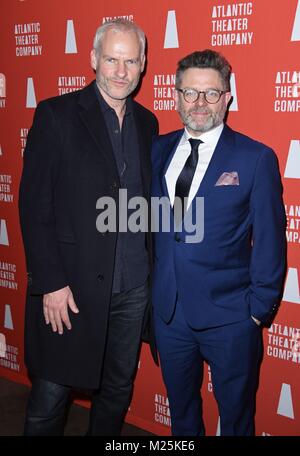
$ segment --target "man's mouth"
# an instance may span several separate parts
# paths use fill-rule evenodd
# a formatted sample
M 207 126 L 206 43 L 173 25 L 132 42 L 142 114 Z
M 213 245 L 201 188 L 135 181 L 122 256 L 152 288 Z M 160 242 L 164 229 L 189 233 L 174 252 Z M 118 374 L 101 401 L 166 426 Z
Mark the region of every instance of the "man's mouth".
M 200 116 L 198 117 L 210 115 L 210 112 L 204 111 L 193 111 L 189 114 L 196 116 Z
M 112 80 L 113 84 L 114 84 L 120 87 L 124 87 L 128 85 L 128 82 L 120 80 L 121 81 L 117 80 Z

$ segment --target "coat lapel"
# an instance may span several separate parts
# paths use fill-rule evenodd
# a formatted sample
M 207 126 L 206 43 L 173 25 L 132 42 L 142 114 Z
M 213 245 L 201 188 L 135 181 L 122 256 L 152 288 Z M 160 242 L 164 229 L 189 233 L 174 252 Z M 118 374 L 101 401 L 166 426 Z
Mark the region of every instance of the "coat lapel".
M 93 82 L 87 88 L 82 90 L 79 97 L 80 112 L 79 114 L 83 123 L 94 140 L 101 155 L 105 157 L 113 171 L 117 180 L 119 181 L 118 171 L 109 135 L 101 109 L 94 89 Z
M 234 133 L 229 127 L 225 125 L 210 162 L 197 192 L 196 196 L 205 196 L 214 188 L 215 184 L 220 176 L 224 171 L 227 171 L 226 166 L 228 159 L 229 153 L 230 155 L 234 147 Z

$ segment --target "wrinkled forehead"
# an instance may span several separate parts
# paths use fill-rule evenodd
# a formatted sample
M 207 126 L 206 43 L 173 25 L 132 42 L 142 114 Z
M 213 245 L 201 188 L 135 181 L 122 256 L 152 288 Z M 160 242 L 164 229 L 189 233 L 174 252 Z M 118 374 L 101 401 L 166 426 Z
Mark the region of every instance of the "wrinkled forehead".
M 109 28 L 105 33 L 100 44 L 99 52 L 102 54 L 119 53 L 124 53 L 129 54 L 133 57 L 138 57 L 141 53 L 141 44 L 138 35 L 135 31 L 120 30 L 112 28 Z

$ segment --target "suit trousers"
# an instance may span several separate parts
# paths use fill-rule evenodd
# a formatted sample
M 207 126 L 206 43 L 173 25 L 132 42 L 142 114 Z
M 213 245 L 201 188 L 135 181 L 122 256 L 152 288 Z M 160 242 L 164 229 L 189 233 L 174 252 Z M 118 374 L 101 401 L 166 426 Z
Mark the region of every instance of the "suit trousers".
M 99 389 L 93 393 L 89 422 L 88 435 L 120 435 L 122 426 L 131 398 L 140 345 L 144 314 L 149 297 L 148 288 L 148 282 L 141 286 L 129 291 L 112 295 L 110 310 L 107 338 L 104 361 Z M 24 435 L 63 435 L 67 406 L 72 388 L 35 377 L 33 381 L 32 387 L 28 402 L 25 421 Z
M 194 436 L 206 434 L 202 414 L 202 400 L 200 391 L 203 379 L 203 365 L 205 360 L 210 366 L 214 394 L 218 405 L 220 420 L 221 435 L 254 435 L 255 396 L 258 382 L 258 374 L 262 351 L 262 329 L 250 318 L 224 326 L 201 330 L 192 329 L 186 322 L 181 304 L 177 302 L 174 315 L 168 324 L 164 322 L 158 314 L 154 312 L 155 332 L 163 376 L 167 391 L 169 401 L 173 435 L 185 435 Z

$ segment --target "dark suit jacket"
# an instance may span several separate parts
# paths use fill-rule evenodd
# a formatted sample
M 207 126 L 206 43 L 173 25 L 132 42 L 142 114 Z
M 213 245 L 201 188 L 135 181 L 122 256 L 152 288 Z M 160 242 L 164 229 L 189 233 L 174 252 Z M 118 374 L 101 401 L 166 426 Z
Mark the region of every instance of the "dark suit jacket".
M 250 314 L 266 323 L 272 318 L 279 303 L 285 269 L 286 244 L 285 231 L 286 218 L 282 198 L 282 189 L 276 156 L 272 150 L 266 146 L 232 130 L 225 126 L 207 170 L 196 195 L 204 198 L 204 237 L 201 243 L 186 243 L 186 231 L 174 234 L 173 217 L 171 212 L 171 232 L 162 232 L 162 228 L 156 233 L 154 246 L 155 262 L 153 281 L 153 306 L 166 322 L 171 319 L 177 297 L 181 301 L 187 322 L 194 328 L 199 329 L 227 324 L 247 318 Z M 152 195 L 157 197 L 168 196 L 165 173 L 169 165 L 183 132 L 180 130 L 157 138 L 153 146 L 153 168 Z M 239 185 L 214 186 L 223 172 L 237 172 L 239 177 Z M 195 217 L 195 198 L 187 215 Z
M 29 133 L 24 158 L 24 166 L 20 188 L 20 215 L 29 279 L 26 313 L 25 338 L 25 360 L 30 372 L 40 377 L 57 383 L 88 388 L 98 388 L 106 336 L 108 315 L 112 284 L 117 233 L 100 234 L 96 229 L 96 219 L 99 212 L 96 208 L 96 200 L 102 196 L 110 196 L 118 201 L 119 178 L 111 144 L 94 88 L 91 84 L 83 90 L 41 102 L 37 107 L 32 128 Z M 42 308 L 42 295 L 66 286 L 70 286 L 80 312 L 77 316 L 70 311 L 72 331 L 65 330 L 62 336 L 53 333 L 50 326 L 45 325 Z M 133 102 L 133 111 L 137 126 L 140 151 L 141 172 L 144 196 L 149 199 L 151 172 L 150 147 L 158 129 L 156 117 L 138 103 Z M 149 250 L 151 240 L 149 235 L 147 240 Z

